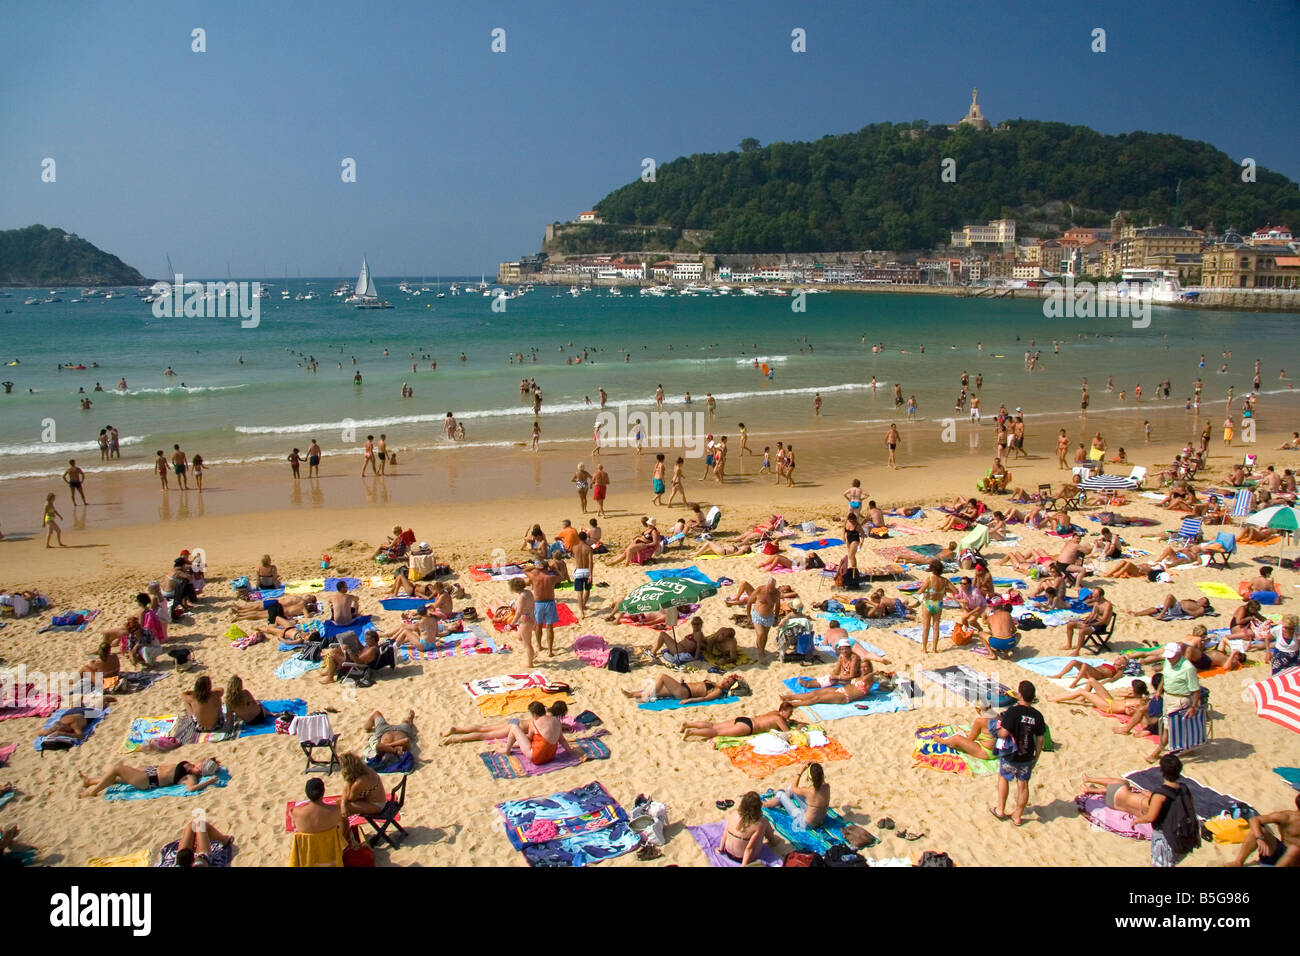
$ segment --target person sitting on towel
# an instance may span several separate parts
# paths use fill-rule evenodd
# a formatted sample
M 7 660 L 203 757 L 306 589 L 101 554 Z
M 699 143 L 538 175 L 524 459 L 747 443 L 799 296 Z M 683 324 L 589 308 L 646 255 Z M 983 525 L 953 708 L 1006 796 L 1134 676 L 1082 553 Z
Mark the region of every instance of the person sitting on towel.
M 820 763 L 812 762 L 801 768 L 793 784 L 789 789 L 776 791 L 775 795 L 763 803 L 764 807 L 773 808 L 780 805 L 792 814 L 798 812 L 798 807 L 793 801 L 794 796 L 804 800 L 805 808 L 803 812 L 806 829 L 815 829 L 823 824 L 830 805 L 830 786 L 825 781 L 824 770 Z M 810 787 L 799 787 L 805 772 L 809 775 Z
M 201 675 L 196 679 L 192 690 L 183 692 L 182 696 L 189 714 L 193 718 L 196 729 L 201 732 L 214 732 L 220 730 L 223 725 L 222 697 L 225 688 L 213 688 L 211 678 L 206 675 Z
M 274 589 L 283 586 L 278 570 L 267 553 L 261 557 L 259 565 L 250 579 L 257 582 L 257 589 Z
M 232 675 L 228 681 L 224 694 L 225 714 L 238 718 L 244 725 L 252 725 L 274 718 L 250 691 L 245 688 L 239 675 Z
M 580 763 L 587 759 L 586 755 L 572 746 L 564 735 L 560 717 L 549 712 L 542 716 L 532 718 L 527 732 L 521 729 L 517 722 L 511 723 L 506 737 L 496 748 L 497 752 L 507 755 L 517 746 L 523 753 L 528 754 L 535 765 L 542 765 L 554 761 L 560 746 Z

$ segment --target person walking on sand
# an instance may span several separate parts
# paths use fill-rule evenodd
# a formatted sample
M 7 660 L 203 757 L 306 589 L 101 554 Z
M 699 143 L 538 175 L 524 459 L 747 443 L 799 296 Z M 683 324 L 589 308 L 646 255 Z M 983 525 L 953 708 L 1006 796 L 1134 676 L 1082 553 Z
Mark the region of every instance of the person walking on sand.
M 182 490 L 188 490 L 188 480 L 186 476 L 188 465 L 188 460 L 186 455 L 180 448 L 179 444 L 174 444 L 174 450 L 171 456 L 171 460 L 174 471 L 177 477 L 178 487 Z
M 587 513 L 587 501 L 588 493 L 591 487 L 592 475 L 586 471 L 584 462 L 579 462 L 576 470 L 570 480 L 574 484 L 579 500 L 582 515 Z
M 548 656 L 554 657 L 554 629 L 559 620 L 555 592 L 556 586 L 559 582 L 559 574 L 550 567 L 547 562 L 538 560 L 524 572 L 534 599 L 533 606 L 533 616 L 539 648 L 542 634 L 546 637 Z
M 319 477 L 319 466 L 322 453 L 321 448 L 315 438 L 313 438 L 307 450 L 308 472 L 308 478 Z
M 592 494 L 597 506 L 597 513 L 600 518 L 605 516 L 604 506 L 610 481 L 609 476 L 605 471 L 602 463 L 597 462 L 596 470 L 592 477 Z
M 192 460 L 192 470 L 195 478 L 197 491 L 201 494 L 203 489 L 203 475 L 206 465 L 201 454 L 196 454 Z
M 168 472 L 169 473 L 168 465 L 163 450 L 157 450 L 154 466 L 155 473 L 160 477 L 162 490 L 165 492 L 169 489 Z
M 386 472 L 386 467 L 388 455 L 387 447 L 386 434 L 381 434 L 375 448 L 376 474 L 383 476 Z
M 87 504 L 85 497 L 83 484 L 85 476 L 84 471 L 77 466 L 75 459 L 69 459 L 69 466 L 61 476 L 69 487 L 74 509 L 76 505 L 76 497 L 80 492 L 83 506 Z
M 819 418 L 823 402 L 819 392 L 814 395 L 813 405 L 815 416 Z
M 371 470 L 372 474 L 378 474 L 375 467 L 374 448 L 374 435 L 368 435 L 362 449 L 363 459 L 363 465 L 360 476 L 364 477 L 368 468 Z
M 671 481 L 671 494 L 666 506 L 671 507 L 676 499 L 679 494 L 682 499 L 683 506 L 687 506 L 687 499 L 684 492 L 684 478 L 682 472 L 684 464 L 684 460 L 680 455 L 675 461 L 673 473 Z
M 888 467 L 897 470 L 896 455 L 896 449 L 900 435 L 895 424 L 892 423 L 886 434 L 885 441 L 888 452 Z
M 540 436 L 540 422 L 536 418 L 532 427 L 530 442 L 531 450 L 536 453 L 539 450 Z
M 52 536 L 57 536 L 58 547 L 66 547 L 61 538 L 61 529 L 56 519 L 60 519 L 63 517 L 54 504 L 55 493 L 48 493 L 43 512 L 43 523 L 47 529 L 47 536 L 46 547 L 51 548 L 50 540 Z
M 1009 817 L 1017 828 L 1021 826 L 1028 799 L 1030 778 L 1044 745 L 1047 727 L 1042 714 L 1032 706 L 1036 698 L 1036 691 L 1032 681 L 1020 681 L 1016 694 L 1017 702 L 1000 715 L 998 737 L 1009 738 L 1011 746 L 999 756 L 999 777 L 997 787 L 997 804 L 989 810 L 997 820 L 1007 820 L 1006 806 L 1011 782 L 1015 781 L 1016 789 L 1015 807 Z
M 300 472 L 301 456 L 298 448 L 294 447 L 287 459 L 291 466 L 292 475 L 294 479 L 300 479 Z
M 572 574 L 574 590 L 578 599 L 579 617 L 584 618 L 593 583 L 593 567 L 594 561 L 592 548 L 588 542 L 588 534 L 584 531 L 579 531 L 572 553 L 573 570 Z
M 786 449 L 784 472 L 787 482 L 787 487 L 793 487 L 793 474 L 795 467 L 795 461 L 792 444 L 787 444 Z
M 664 453 L 657 453 L 652 478 L 652 490 L 651 505 L 664 506 L 662 495 L 666 488 L 664 479 L 665 471 L 665 457 Z
M 601 433 L 605 422 L 600 418 L 596 418 L 593 430 L 593 447 L 592 452 L 594 458 L 600 458 Z
M 738 426 L 740 434 L 740 445 L 738 455 L 742 458 L 747 454 L 753 454 L 748 445 L 748 433 L 744 423 L 740 422 Z

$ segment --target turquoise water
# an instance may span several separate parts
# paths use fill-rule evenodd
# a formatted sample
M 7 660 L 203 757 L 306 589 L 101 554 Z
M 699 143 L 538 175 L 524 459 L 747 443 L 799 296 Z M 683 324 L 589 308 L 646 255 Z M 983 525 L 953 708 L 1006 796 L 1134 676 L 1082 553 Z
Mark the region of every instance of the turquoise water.
M 920 420 L 932 422 L 951 415 L 963 370 L 984 375 L 983 408 L 988 422 L 1000 402 L 1024 408 L 1027 419 L 1077 417 L 1080 381 L 1089 379 L 1092 422 L 1133 435 L 1147 416 L 1179 416 L 1199 374 L 1220 423 L 1229 384 L 1239 397 L 1251 389 L 1255 358 L 1262 358 L 1263 428 L 1290 428 L 1291 414 L 1268 421 L 1269 395 L 1291 391 L 1278 370 L 1300 363 L 1298 315 L 1153 309 L 1150 328 L 1136 329 L 1125 319 L 1044 319 L 1039 302 L 837 293 L 808 295 L 804 313 L 793 312 L 789 296 L 656 297 L 543 287 L 507 302 L 502 314 L 482 295 L 408 297 L 392 278 L 378 281 L 393 310 L 359 311 L 328 295 L 338 280 L 290 281 L 292 293 L 310 289 L 325 297 L 312 301 L 263 300 L 259 327 L 243 330 L 237 318 L 159 319 L 134 295 L 72 303 L 81 290 L 63 290 L 61 303 L 25 307 L 28 289 L 0 299 L 5 332 L 0 359 L 22 363 L 0 369 L 15 385 L 12 394 L 0 394 L 0 478 L 59 473 L 69 456 L 93 466 L 98 460 L 96 433 L 110 423 L 123 435 L 123 467 L 150 468 L 154 450 L 176 444 L 215 463 L 277 459 L 317 438 L 329 453 L 343 450 L 343 433 L 350 419 L 363 437 L 385 431 L 392 446 L 440 454 L 458 446 L 442 438 L 443 415 L 450 410 L 466 427 L 466 445 L 508 445 L 529 440 L 533 419 L 531 401 L 519 397 L 519 378 L 535 377 L 543 391 L 542 442 L 589 444 L 600 386 L 614 405 L 650 410 L 656 385 L 663 384 L 669 407 L 679 409 L 688 390 L 703 413 L 706 392 L 714 394 L 719 409 L 708 429 L 733 433 L 740 420 L 758 437 L 807 427 L 815 392 L 824 398 L 822 428 L 840 427 L 877 445 L 888 422 L 906 417 L 893 408 L 892 384 L 917 397 Z M 1044 371 L 1027 373 L 1023 356 L 1033 339 Z M 1154 401 L 1155 384 L 1166 377 L 1174 382 L 1171 400 Z M 83 371 L 55 370 L 62 363 L 100 365 Z M 1226 374 L 1217 372 L 1226 349 L 1235 351 Z M 90 411 L 79 409 L 81 387 L 95 403 Z M 773 369 L 770 379 L 752 365 L 756 356 Z M 1133 404 L 1132 387 L 1144 385 L 1143 406 Z M 404 381 L 414 389 L 414 398 L 400 398 Z M 566 365 L 586 348 L 588 362 Z M 320 369 L 307 371 L 306 356 L 315 356 Z M 509 356 L 526 355 L 522 370 Z

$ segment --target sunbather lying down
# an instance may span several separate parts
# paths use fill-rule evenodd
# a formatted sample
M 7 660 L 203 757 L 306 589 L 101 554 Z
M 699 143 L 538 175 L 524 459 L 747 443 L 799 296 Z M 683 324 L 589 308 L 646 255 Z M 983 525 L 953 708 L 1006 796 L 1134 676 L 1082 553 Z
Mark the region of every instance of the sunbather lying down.
M 781 700 L 791 702 L 795 707 L 822 704 L 844 704 L 853 703 L 867 696 L 875 681 L 874 675 L 869 674 L 837 686 L 827 687 L 802 693 L 781 693 Z
M 537 701 L 531 701 L 528 706 L 529 720 L 522 722 L 518 717 L 500 723 L 459 726 L 454 725 L 442 734 L 441 744 L 445 745 L 490 740 L 500 740 L 508 738 L 512 726 L 521 727 L 527 733 L 533 720 L 546 716 L 548 711 L 544 705 Z M 557 701 L 552 706 L 549 713 L 553 716 L 563 719 L 567 714 L 567 707 L 563 701 Z
M 1083 779 L 1083 792 L 1093 794 L 1105 794 L 1105 805 L 1109 808 L 1128 813 L 1136 817 L 1145 815 L 1149 808 L 1151 793 L 1132 788 L 1128 781 L 1122 778 L 1102 777 L 1084 774 Z
M 1177 599 L 1171 594 L 1167 594 L 1160 605 L 1129 611 L 1130 615 L 1153 617 L 1162 621 L 1192 619 L 1216 613 L 1209 601 L 1208 597 Z
M 86 715 L 81 712 L 73 712 L 60 717 L 50 728 L 44 729 L 38 733 L 38 737 L 61 736 L 67 736 L 79 741 L 83 740 L 88 721 Z
M 212 843 L 221 843 L 233 849 L 234 839 L 231 835 L 222 832 L 202 814 L 196 814 L 192 819 L 188 819 L 183 823 L 177 838 L 178 845 L 175 858 L 177 867 L 185 868 L 196 867 L 208 867 L 212 865 Z
M 782 702 L 777 709 L 751 718 L 743 716 L 718 722 L 700 721 L 684 721 L 681 726 L 682 740 L 689 740 L 693 738 L 708 739 L 721 736 L 734 737 L 743 737 L 775 730 L 784 731 L 789 730 L 791 725 L 798 723 L 791 718 L 794 707 L 790 702 Z

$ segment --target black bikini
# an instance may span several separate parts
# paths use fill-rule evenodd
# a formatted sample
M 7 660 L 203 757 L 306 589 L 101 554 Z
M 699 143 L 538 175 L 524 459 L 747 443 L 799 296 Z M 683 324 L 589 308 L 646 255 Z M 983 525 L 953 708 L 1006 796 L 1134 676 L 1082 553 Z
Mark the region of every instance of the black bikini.
M 748 728 L 749 734 L 753 735 L 754 729 L 753 721 L 749 718 L 744 716 L 735 718 L 735 723 L 742 723 Z

